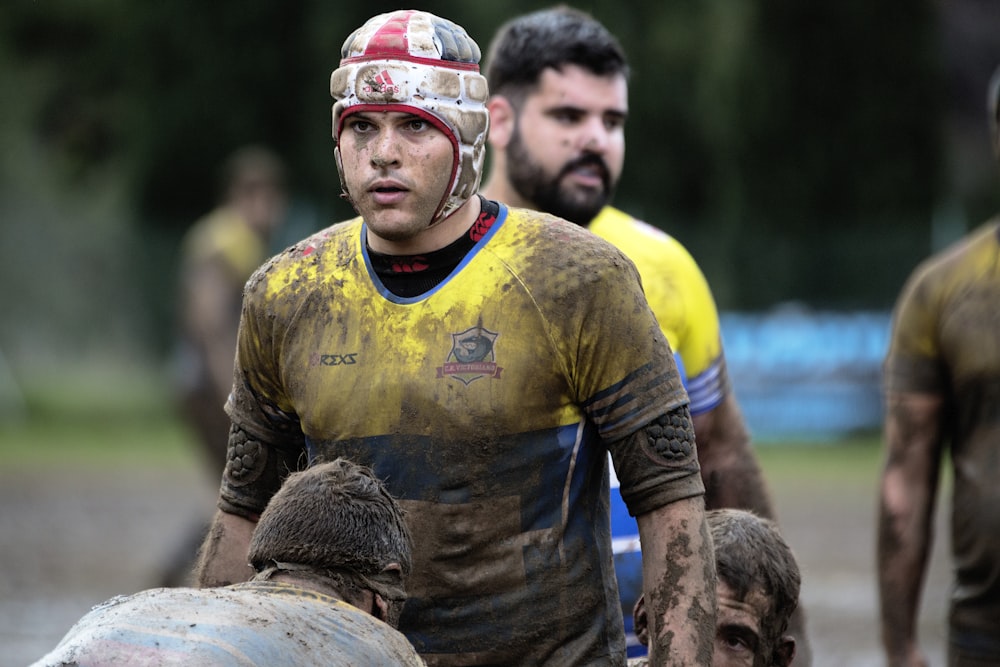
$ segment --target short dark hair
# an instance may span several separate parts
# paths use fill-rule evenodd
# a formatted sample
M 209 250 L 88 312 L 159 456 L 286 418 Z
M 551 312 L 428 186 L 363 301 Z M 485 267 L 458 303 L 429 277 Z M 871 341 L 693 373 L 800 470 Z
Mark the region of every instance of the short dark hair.
M 516 98 L 525 94 L 538 84 L 542 72 L 549 67 L 560 71 L 563 66 L 570 64 L 579 66 L 598 76 L 623 75 L 627 80 L 629 71 L 626 55 L 617 38 L 588 13 L 565 5 L 559 5 L 517 17 L 503 24 L 494 37 L 488 49 L 485 72 L 490 92 Z
M 249 563 L 259 572 L 278 563 L 309 566 L 317 571 L 348 571 L 370 578 L 379 574 L 392 563 L 398 563 L 405 577 L 411 570 L 411 539 L 400 508 L 371 470 L 344 459 L 315 464 L 303 471 L 291 474 L 265 508 L 251 538 L 248 554 Z
M 707 519 L 715 550 L 717 576 L 727 583 L 739 599 L 744 599 L 758 586 L 772 599 L 771 616 L 776 622 L 773 639 L 779 637 L 787 628 L 788 620 L 798 605 L 801 582 L 800 571 L 793 553 L 774 522 L 744 510 L 720 509 L 707 512 Z

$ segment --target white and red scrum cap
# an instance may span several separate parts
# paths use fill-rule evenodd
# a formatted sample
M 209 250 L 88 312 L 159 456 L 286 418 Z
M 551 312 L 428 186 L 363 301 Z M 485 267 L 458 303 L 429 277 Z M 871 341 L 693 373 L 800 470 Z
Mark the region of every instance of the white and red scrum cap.
M 486 102 L 489 94 L 486 79 L 479 72 L 480 48 L 461 26 L 427 12 L 414 10 L 400 10 L 373 17 L 349 36 L 342 47 L 340 66 L 331 74 L 331 95 L 335 101 L 333 108 L 333 133 L 337 163 L 343 180 L 339 141 L 345 118 L 358 111 L 404 111 L 425 118 L 450 138 L 455 149 L 451 182 L 431 223 L 447 217 L 477 192 L 482 175 L 489 118 Z

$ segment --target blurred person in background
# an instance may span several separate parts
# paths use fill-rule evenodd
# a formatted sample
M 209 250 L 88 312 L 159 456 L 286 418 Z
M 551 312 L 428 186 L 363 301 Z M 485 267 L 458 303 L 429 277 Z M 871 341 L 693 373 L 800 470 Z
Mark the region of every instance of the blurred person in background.
M 954 474 L 951 515 L 951 548 L 954 576 L 949 617 L 948 664 L 952 667 L 980 667 L 1000 665 L 1000 217 L 995 217 L 950 246 L 924 260 L 912 271 L 895 305 L 890 343 L 884 366 L 885 404 L 884 438 L 885 460 L 881 476 L 878 534 L 878 570 L 883 644 L 889 667 L 925 667 L 930 664 L 920 648 L 917 633 L 918 612 L 933 539 L 933 522 L 944 460 L 951 460 Z M 988 88 L 988 107 L 994 151 L 1000 159 L 1000 67 L 996 68 Z
M 176 384 L 182 413 L 196 439 L 200 456 L 214 483 L 223 476 L 230 421 L 224 410 L 233 379 L 233 365 L 244 285 L 253 272 L 272 252 L 271 239 L 286 220 L 287 192 L 285 163 L 273 151 L 258 145 L 249 145 L 234 151 L 222 165 L 220 179 L 220 201 L 216 208 L 194 223 L 182 240 L 178 298 L 179 341 L 175 359 Z M 196 559 L 196 552 L 210 520 L 207 516 L 201 519 L 166 565 L 160 584 L 167 586 L 187 584 Z
M 404 507 L 414 539 L 414 569 L 399 626 L 430 665 L 624 665 L 626 648 L 609 531 L 609 451 L 642 538 L 651 651 L 657 665 L 709 666 L 715 617 L 715 576 L 688 399 L 665 337 L 648 306 L 635 269 L 614 246 L 550 214 L 504 206 L 478 195 L 489 118 L 487 80 L 479 73 L 480 49 L 461 26 L 426 12 L 403 10 L 375 16 L 345 39 L 339 66 L 332 74 L 334 153 L 344 194 L 360 215 L 307 237 L 266 263 L 246 285 L 229 413 L 233 426 L 216 518 L 202 551 L 198 580 L 201 586 L 223 585 L 246 577 L 245 543 L 259 512 L 287 472 L 320 457 L 342 456 L 372 467 Z
M 732 509 L 716 509 L 706 513 L 715 551 L 718 611 L 712 666 L 717 667 L 787 667 L 791 665 L 796 651 L 794 638 L 786 633 L 789 621 L 798 604 L 801 584 L 801 574 L 794 555 L 774 522 L 744 510 Z M 643 644 L 648 642 L 645 605 L 641 596 L 633 612 L 637 638 Z M 632 658 L 628 667 L 647 667 L 646 658 Z
M 128 596 L 118 596 L 98 606 L 78 621 L 53 651 L 37 661 L 32 667 L 71 665 L 231 665 L 269 667 L 274 665 L 393 666 L 419 667 L 424 664 L 404 636 L 394 629 L 405 594 L 405 581 L 411 569 L 411 540 L 401 509 L 370 470 L 338 458 L 289 476 L 261 515 L 245 556 L 256 574 L 251 581 L 219 589 L 155 588 Z
M 675 238 L 608 205 L 623 170 L 630 70 L 625 53 L 617 39 L 590 14 L 562 5 L 513 18 L 498 30 L 486 54 L 486 74 L 491 93 L 489 142 L 492 167 L 483 189 L 484 196 L 515 206 L 548 212 L 580 225 L 615 245 L 637 265 L 647 299 L 671 347 L 688 393 L 708 509 L 730 507 L 746 509 L 773 519 L 772 501 L 750 441 L 749 433 L 729 380 L 716 305 L 708 283 L 692 256 Z M 641 592 L 641 560 L 635 522 L 630 518 L 618 493 L 612 493 L 612 523 L 623 608 L 626 618 Z M 804 616 L 800 610 L 792 623 L 800 649 L 796 666 L 810 665 L 811 656 L 806 638 Z

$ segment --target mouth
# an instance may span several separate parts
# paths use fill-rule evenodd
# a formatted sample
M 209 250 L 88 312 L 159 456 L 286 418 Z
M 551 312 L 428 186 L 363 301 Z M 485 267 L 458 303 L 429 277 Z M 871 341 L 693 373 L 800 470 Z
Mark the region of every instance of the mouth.
M 373 184 L 368 188 L 368 192 L 375 203 L 382 205 L 392 205 L 397 203 L 405 197 L 409 190 L 401 184 L 393 182 L 379 182 Z
M 562 177 L 570 179 L 580 185 L 585 187 L 606 190 L 610 185 L 610 176 L 608 168 L 598 156 L 585 156 L 569 163 L 562 169 Z
M 369 192 L 378 193 L 384 193 L 403 192 L 408 190 L 399 183 L 380 182 L 372 185 L 368 188 Z

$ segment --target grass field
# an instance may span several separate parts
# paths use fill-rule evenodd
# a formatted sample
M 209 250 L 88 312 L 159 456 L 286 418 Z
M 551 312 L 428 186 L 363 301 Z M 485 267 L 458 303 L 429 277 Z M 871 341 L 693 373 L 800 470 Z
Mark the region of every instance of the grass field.
M 153 373 L 138 373 L 118 370 L 70 373 L 55 380 L 49 377 L 36 378 L 22 386 L 18 410 L 10 410 L 4 419 L 0 419 L 0 465 L 26 467 L 65 464 L 89 466 L 103 466 L 113 462 L 117 465 L 190 465 L 191 451 L 185 426 L 177 419 L 165 381 Z

